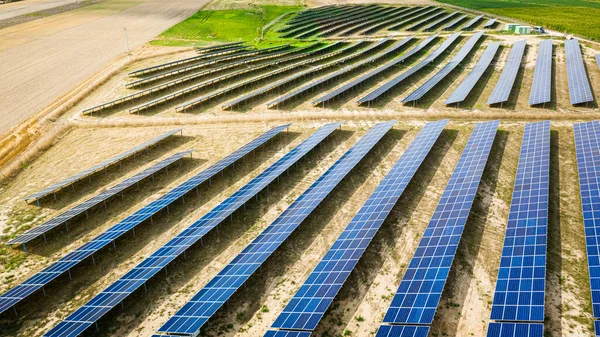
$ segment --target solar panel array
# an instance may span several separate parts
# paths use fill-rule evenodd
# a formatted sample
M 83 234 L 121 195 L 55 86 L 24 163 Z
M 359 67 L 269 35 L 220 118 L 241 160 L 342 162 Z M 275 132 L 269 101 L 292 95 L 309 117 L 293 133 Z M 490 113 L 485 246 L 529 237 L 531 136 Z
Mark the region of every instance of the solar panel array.
M 414 8 L 408 7 L 398 7 L 393 11 L 375 20 L 371 20 L 349 28 L 344 31 L 339 33 L 339 35 L 346 36 L 350 35 L 354 33 L 368 29 L 376 25 L 380 24 L 389 20 L 392 20 L 396 18 L 403 17 L 408 12 L 414 10 Z
M 322 30 L 317 35 L 321 37 L 326 37 L 331 36 L 335 34 L 341 34 L 347 30 L 352 29 L 358 25 L 365 22 L 376 22 L 382 18 L 382 17 L 386 17 L 393 13 L 397 8 L 391 7 L 383 7 L 382 9 L 363 15 L 354 17 L 342 24 L 338 24 L 334 25 L 328 29 Z
M 579 123 L 574 125 L 574 133 L 582 207 L 584 231 L 586 239 L 586 246 L 592 303 L 592 308 L 596 334 L 600 336 L 600 219 L 600 121 L 590 121 L 592 122 Z
M 393 60 L 364 75 L 363 75 L 352 81 L 328 93 L 312 102 L 313 106 L 324 103 L 334 99 L 374 77 L 395 66 L 403 62 L 420 51 L 432 42 L 439 34 L 434 34 L 424 40 L 408 52 Z
M 503 103 L 508 101 L 520 67 L 526 46 L 526 40 L 522 40 L 514 43 L 505 65 L 502 73 L 494 89 L 487 102 L 488 105 Z
M 442 120 L 436 122 L 428 123 L 418 135 L 345 229 L 309 276 L 272 325 L 273 329 L 298 330 L 314 330 L 320 320 L 347 278 L 350 274 L 409 183 L 438 138 L 448 121 Z
M 375 13 L 381 11 L 381 8 L 378 8 L 378 6 L 368 6 L 359 11 L 355 12 L 351 14 L 347 14 L 342 17 L 326 23 L 322 22 L 315 25 L 312 29 L 302 32 L 298 35 L 297 31 L 283 36 L 285 38 L 294 37 L 297 39 L 303 39 L 308 38 L 312 36 L 317 35 L 321 36 L 321 33 L 334 29 L 338 26 L 344 23 L 349 22 L 353 22 L 367 15 Z
M 474 29 L 477 25 L 476 25 L 483 17 L 483 15 L 480 15 L 475 17 L 462 27 L 461 30 L 470 30 Z
M 192 154 L 191 150 L 175 154 L 167 158 L 123 181 L 105 190 L 80 204 L 79 204 L 42 224 L 24 233 L 9 241 L 8 244 L 22 244 L 44 235 L 51 230 L 84 213 L 86 213 L 95 206 L 122 192 L 126 189 L 137 184 L 144 179 L 163 169 L 187 155 Z
M 233 43 L 228 43 L 211 46 L 205 47 L 201 47 L 196 49 L 196 51 L 200 53 L 209 52 L 216 50 L 225 48 L 229 48 L 235 46 L 243 44 L 245 42 L 235 42 Z
M 529 105 L 545 104 L 551 101 L 551 88 L 552 66 L 552 58 L 553 50 L 552 39 L 540 41 L 538 50 L 536 63 L 529 101 Z
M 508 220 L 496 286 L 492 304 L 491 320 L 498 322 L 544 322 L 544 310 L 548 210 L 550 143 L 550 121 L 528 123 L 525 127 Z M 494 336 L 493 329 L 489 328 L 488 337 Z M 519 335 L 525 337 L 530 335 Z
M 446 12 L 437 12 L 432 15 L 425 18 L 417 22 L 410 25 L 409 27 L 405 28 L 407 31 L 416 30 L 421 26 L 446 14 Z
M 183 132 L 181 128 L 180 129 L 172 130 L 159 136 L 134 147 L 114 157 L 108 159 L 57 183 L 51 185 L 38 192 L 30 195 L 24 198 L 27 201 L 33 199 L 37 200 L 55 192 L 80 180 L 123 160 L 124 159 L 152 146 L 169 137 L 177 133 Z
M 172 203 L 225 169 L 286 129 L 290 124 L 286 124 L 273 128 L 214 164 L 132 214 L 92 240 L 63 257 L 25 281 L 0 296 L 0 314 L 46 285 L 59 276 L 66 272 L 70 273 L 70 269 L 111 243 L 143 222 L 167 207 Z
M 292 233 L 317 207 L 338 184 L 364 157 L 394 125 L 396 121 L 377 124 L 337 161 L 271 224 L 222 270 L 188 302 L 157 331 L 161 333 L 176 335 L 187 334 L 196 335 L 200 329 L 276 250 Z
M 449 37 L 434 51 L 427 57 L 416 65 L 398 75 L 392 79 L 360 99 L 356 102 L 359 104 L 371 103 L 384 95 L 399 84 L 426 66 L 433 62 L 455 42 L 460 36 L 461 32 L 457 32 Z
M 436 7 L 430 7 L 432 8 L 427 8 L 423 11 L 416 11 L 412 13 L 408 16 L 404 17 L 403 20 L 398 22 L 398 19 L 393 22 L 394 25 L 388 28 L 388 30 L 395 30 L 400 28 L 405 25 L 415 21 L 429 16 L 441 10 L 440 8 Z M 371 31 L 370 29 L 369 32 Z
M 453 27 L 454 27 L 459 23 L 466 19 L 469 16 L 465 15 L 462 15 L 444 26 L 442 29 L 443 30 L 454 30 Z
M 343 68 L 298 88 L 267 103 L 268 107 L 278 106 L 278 105 L 295 98 L 304 93 L 314 89 L 327 82 L 344 75 L 359 68 L 364 67 L 385 57 L 395 52 L 415 37 L 411 36 L 397 42 L 389 48 L 382 51 L 364 60 Z M 382 42 L 374 45 L 370 49 L 378 48 Z M 370 50 L 365 50 L 366 55 Z
M 394 326 L 386 325 L 381 325 L 377 332 L 376 337 L 427 337 L 429 333 L 430 327 L 428 326 L 406 325 L 399 326 L 399 325 Z
M 565 41 L 566 59 L 569 91 L 570 95 L 570 101 L 572 105 L 593 102 L 594 99 L 587 75 L 578 40 L 574 39 Z
M 500 323 L 490 323 L 487 336 L 490 337 L 543 337 L 543 324 L 535 323 L 521 323 L 504 322 Z
M 472 70 L 445 102 L 445 104 L 456 104 L 464 101 L 489 67 L 495 56 L 500 46 L 500 42 L 490 43 L 476 65 Z
M 384 325 L 431 325 L 458 247 L 474 199 L 499 125 L 499 121 L 490 121 L 477 124 L 469 139 L 444 191 L 432 217 L 406 270 L 399 287 L 383 320 L 384 324 L 379 330 L 385 332 L 388 328 Z
M 46 337 L 56 337 L 77 336 L 146 282 L 202 238 L 210 231 L 241 207 L 315 147 L 341 125 L 341 123 L 330 123 L 323 127 L 232 195 L 197 221 L 183 231 L 95 297 L 45 334 Z
M 360 33 L 363 35 L 369 35 L 373 34 L 382 29 L 388 26 L 395 25 L 401 20 L 414 16 L 418 14 L 421 15 L 425 13 L 434 11 L 436 8 L 426 7 L 414 7 L 409 11 L 408 11 L 402 15 L 397 17 L 395 16 L 391 18 L 366 29 Z M 406 19 L 408 20 L 400 21 L 403 24 L 410 20 Z M 413 18 L 409 19 L 413 21 Z
M 428 31 L 433 29 L 437 26 L 461 13 L 459 11 L 455 11 L 445 16 L 440 19 L 433 22 L 424 27 L 423 26 L 423 31 Z
M 483 35 L 483 31 L 481 31 L 471 36 L 471 37 L 453 58 L 450 62 L 449 62 L 438 72 L 423 84 L 401 101 L 405 103 L 419 100 L 438 84 L 460 64 L 472 50 L 477 42 Z
M 483 28 L 491 28 L 495 23 L 496 25 L 497 19 L 495 18 L 491 18 L 493 19 L 489 19 L 483 26 Z

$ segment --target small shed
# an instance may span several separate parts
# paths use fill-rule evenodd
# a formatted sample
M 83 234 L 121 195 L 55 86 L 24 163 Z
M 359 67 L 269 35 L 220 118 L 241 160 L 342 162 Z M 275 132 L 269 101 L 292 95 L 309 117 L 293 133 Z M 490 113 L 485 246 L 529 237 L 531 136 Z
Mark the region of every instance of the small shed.
M 516 29 L 516 28 L 520 26 L 519 24 L 511 23 L 507 23 L 505 26 L 505 30 L 508 31 L 513 31 L 513 33 Z
M 519 26 L 515 28 L 515 33 L 520 34 L 531 34 L 531 27 L 529 26 Z

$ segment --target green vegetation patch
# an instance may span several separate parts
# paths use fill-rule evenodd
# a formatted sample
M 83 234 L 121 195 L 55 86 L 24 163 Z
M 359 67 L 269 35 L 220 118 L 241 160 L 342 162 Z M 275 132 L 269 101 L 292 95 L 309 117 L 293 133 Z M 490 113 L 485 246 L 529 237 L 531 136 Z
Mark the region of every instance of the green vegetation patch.
M 509 17 L 535 25 L 539 25 L 544 26 L 550 29 L 566 33 L 570 33 L 596 40 L 600 40 L 600 1 L 572 0 L 461 0 L 439 0 L 442 2 L 467 8 L 484 11 L 502 16 Z
M 267 45 L 274 42 L 267 39 L 261 39 L 261 28 L 285 13 L 303 10 L 302 6 L 266 6 L 258 6 L 248 9 L 224 10 L 201 10 L 187 19 L 165 31 L 155 40 L 150 44 L 173 46 L 184 46 L 201 45 L 205 42 L 232 42 L 245 41 L 255 45 Z M 278 38 L 278 42 L 287 42 Z

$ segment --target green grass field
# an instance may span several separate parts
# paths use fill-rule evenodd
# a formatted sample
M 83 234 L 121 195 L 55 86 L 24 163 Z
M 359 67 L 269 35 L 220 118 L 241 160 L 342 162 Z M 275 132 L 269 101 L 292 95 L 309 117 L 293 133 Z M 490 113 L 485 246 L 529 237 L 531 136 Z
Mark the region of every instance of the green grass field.
M 493 13 L 501 16 L 510 17 L 536 25 L 544 26 L 551 29 L 566 33 L 570 33 L 600 41 L 600 0 L 439 0 L 441 2 L 482 11 Z
M 302 6 L 257 6 L 250 9 L 228 10 L 203 10 L 199 11 L 187 19 L 165 31 L 151 43 L 155 45 L 182 46 L 201 45 L 207 42 L 231 42 L 246 41 L 254 45 L 263 47 L 274 44 L 286 43 L 290 41 L 277 38 L 277 34 L 269 33 L 261 40 L 261 28 L 286 12 L 302 10 Z M 280 25 L 276 25 L 271 30 L 276 29 Z

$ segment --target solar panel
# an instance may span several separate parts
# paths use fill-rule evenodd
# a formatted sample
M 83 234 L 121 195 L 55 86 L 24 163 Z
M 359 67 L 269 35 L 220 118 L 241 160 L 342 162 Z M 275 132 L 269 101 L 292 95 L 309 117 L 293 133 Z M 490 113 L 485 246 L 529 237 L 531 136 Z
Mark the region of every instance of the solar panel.
M 483 17 L 483 15 L 480 15 L 475 17 L 462 27 L 461 30 L 470 30 L 474 29 L 477 25 L 476 25 Z
M 545 289 L 548 210 L 549 164 L 550 154 L 550 120 L 526 124 L 523 138 L 510 209 L 494 297 L 492 302 L 491 319 L 497 321 L 543 322 L 544 318 L 544 301 Z
M 438 84 L 460 64 L 472 50 L 477 42 L 483 35 L 483 31 L 480 31 L 472 36 L 453 58 L 450 62 L 448 62 L 445 66 L 422 85 L 401 101 L 405 103 L 419 100 Z
M 596 337 L 600 337 L 600 321 L 596 320 L 594 322 L 594 327 L 595 335 Z
M 418 14 L 423 14 L 431 12 L 437 9 L 428 7 L 412 7 L 410 11 L 408 11 L 402 15 L 397 17 L 396 16 L 392 17 L 365 30 L 360 33 L 363 35 L 371 35 L 387 26 L 396 25 L 398 21 Z M 399 22 L 402 24 L 409 21 L 407 20 Z M 414 17 L 409 20 L 415 19 Z
M 429 326 L 424 326 L 408 325 L 398 326 L 382 325 L 377 332 L 376 337 L 427 337 L 429 332 L 430 328 Z
M 45 334 L 46 337 L 58 337 L 75 336 L 90 326 L 164 268 L 193 245 L 199 241 L 210 231 L 230 216 L 252 198 L 276 179 L 295 163 L 302 158 L 342 124 L 340 123 L 330 123 L 323 127 L 240 189 L 156 251 L 119 279 Z
M 491 28 L 495 23 L 496 25 L 497 19 L 495 18 L 491 18 L 493 19 L 489 19 L 483 26 L 483 28 Z
M 109 188 L 103 191 L 91 198 L 75 206 L 55 217 L 9 241 L 8 244 L 23 244 L 41 236 L 45 238 L 45 234 L 54 228 L 63 224 L 81 214 L 86 213 L 95 206 L 122 192 L 126 189 L 137 184 L 144 179 L 163 169 L 187 155 L 192 154 L 191 150 L 178 153 L 171 156 Z
M 409 264 L 398 289 L 382 322 L 390 325 L 397 324 L 409 325 L 414 324 L 431 325 L 458 246 L 489 155 L 499 123 L 499 121 L 490 121 L 477 124 L 469 139 L 444 192 Z
M 592 92 L 586 71 L 580 47 L 577 38 L 565 41 L 566 59 L 569 91 L 571 104 L 573 105 L 591 102 L 594 100 Z
M 359 68 L 364 67 L 393 53 L 404 46 L 407 43 L 415 37 L 411 36 L 399 41 L 389 48 L 382 51 L 364 60 L 343 68 L 330 74 L 320 78 L 315 81 L 311 82 L 277 98 L 266 105 L 269 107 L 273 107 L 291 100 L 303 94 L 304 93 L 319 87 L 328 82 L 334 79 L 344 75 Z M 364 51 L 365 55 L 369 53 L 369 51 L 379 47 L 383 42 L 376 44 Z
M 461 13 L 459 11 L 455 11 L 455 12 L 449 14 L 445 16 L 440 19 L 435 21 L 424 27 L 423 26 L 423 31 L 427 31 L 431 30 L 435 27 Z
M 436 12 L 441 11 L 441 8 L 437 7 L 431 7 L 433 8 L 428 8 L 424 11 L 423 12 L 417 11 L 410 14 L 412 15 L 405 16 L 407 17 L 403 20 L 398 22 L 398 19 L 394 20 L 394 25 L 388 28 L 388 30 L 394 30 L 398 29 L 407 24 L 423 18 Z
M 286 129 L 291 124 L 287 124 L 273 128 L 186 181 L 150 203 L 107 230 L 92 240 L 68 254 L 15 287 L 0 296 L 0 313 L 5 311 L 66 272 L 70 273 L 70 269 L 108 245 L 146 220 L 151 219 L 153 215 L 166 208 L 172 203 L 225 169 Z
M 408 7 L 397 7 L 396 9 L 375 20 L 360 23 L 359 25 L 349 28 L 344 31 L 339 33 L 339 35 L 348 36 L 352 34 L 372 27 L 386 21 L 396 18 L 404 16 L 408 12 L 414 10 L 414 8 Z
M 514 43 L 505 65 L 502 73 L 494 89 L 487 102 L 488 105 L 503 103 L 508 101 L 520 67 L 526 46 L 526 40 L 522 40 Z
M 76 174 L 64 180 L 49 186 L 40 191 L 28 196 L 23 199 L 27 200 L 35 199 L 37 203 L 42 198 L 78 181 L 90 176 L 95 173 L 123 160 L 124 159 L 152 146 L 169 137 L 177 133 L 181 133 L 183 129 L 176 129 L 163 134 L 155 138 L 138 145 L 114 157 L 108 159 L 102 162 Z
M 469 16 L 465 15 L 463 15 L 449 23 L 442 28 L 442 30 L 453 30 L 453 26 L 454 27 L 459 23 L 466 19 Z
M 500 323 L 490 323 L 488 329 L 487 337 L 544 337 L 543 331 L 544 325 L 539 323 L 513 323 L 504 322 Z
M 387 16 L 394 12 L 395 8 L 393 7 L 383 7 L 383 8 L 364 15 L 357 16 L 350 19 L 344 23 L 334 25 L 328 29 L 322 29 L 318 34 L 318 36 L 323 37 L 327 37 L 333 35 L 337 33 L 342 34 L 348 29 L 353 29 L 358 25 L 362 23 L 369 22 L 373 22 L 379 19 L 379 18 Z
M 356 79 L 328 93 L 312 102 L 313 105 L 324 104 L 324 103 L 334 99 L 378 75 L 379 74 L 403 62 L 420 51 L 432 42 L 439 34 L 434 34 L 424 40 L 408 52 L 368 73 L 359 77 Z
M 415 139 L 344 230 L 307 279 L 274 322 L 271 328 L 293 330 L 314 330 L 322 317 L 350 274 L 409 183 L 438 138 L 448 121 L 442 120 L 427 124 Z
M 472 70 L 445 102 L 445 104 L 456 104 L 464 101 L 489 67 L 495 56 L 500 46 L 500 42 L 496 42 L 489 45 L 488 46 L 481 57 L 478 62 Z
M 272 223 L 247 246 L 203 288 L 158 330 L 161 333 L 166 333 L 174 335 L 183 334 L 196 335 L 206 323 L 225 303 L 277 249 L 292 233 L 317 207 L 339 183 L 364 157 L 394 125 L 396 121 L 377 124 L 337 161 L 300 196 Z
M 417 28 L 432 20 L 437 19 L 447 13 L 445 12 L 437 12 L 439 13 L 434 13 L 434 14 L 423 19 L 413 24 L 406 28 L 407 31 L 416 30 L 417 30 Z
M 452 35 L 445 40 L 440 47 L 439 47 L 423 60 L 411 68 L 403 72 L 357 101 L 358 104 L 363 104 L 367 103 L 369 104 L 381 97 L 402 82 L 426 66 L 433 62 L 457 40 L 461 33 L 460 31 Z
M 592 308 L 596 334 L 599 335 L 600 303 L 600 215 L 600 176 L 600 121 L 590 121 L 592 122 L 579 123 L 574 125 L 574 135 L 582 206 L 584 231 L 586 239 L 586 246 L 592 303 Z
M 267 332 L 264 337 L 310 337 L 311 333 L 310 332 L 294 331 L 267 331 Z
M 600 54 L 596 54 L 595 57 L 597 64 L 599 71 L 600 69 Z
M 539 42 L 539 45 L 536 63 L 529 101 L 529 106 L 547 103 L 551 101 L 551 88 L 552 66 L 552 50 L 553 48 L 551 39 Z

